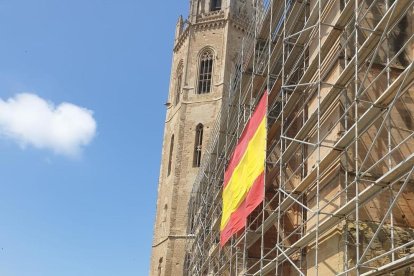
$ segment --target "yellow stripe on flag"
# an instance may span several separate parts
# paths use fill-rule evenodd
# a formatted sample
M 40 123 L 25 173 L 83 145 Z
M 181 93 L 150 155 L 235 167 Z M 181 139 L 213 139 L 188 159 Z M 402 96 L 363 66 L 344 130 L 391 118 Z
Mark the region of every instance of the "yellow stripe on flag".
M 239 163 L 235 169 L 230 179 L 223 192 L 223 210 L 220 230 L 223 230 L 226 226 L 231 216 L 231 214 L 237 210 L 239 206 L 245 199 L 250 189 L 256 180 L 263 172 L 265 168 L 264 164 L 266 156 L 266 116 L 261 122 L 254 135 L 249 142 L 245 152 Z

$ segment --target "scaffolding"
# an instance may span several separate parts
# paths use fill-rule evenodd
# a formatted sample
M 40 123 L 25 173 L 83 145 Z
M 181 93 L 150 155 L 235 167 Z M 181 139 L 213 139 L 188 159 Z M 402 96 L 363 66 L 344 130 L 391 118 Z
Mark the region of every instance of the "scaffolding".
M 185 275 L 381 275 L 392 272 L 396 275 L 409 275 L 414 264 L 414 90 L 411 86 L 414 81 L 414 0 L 264 0 L 255 2 L 255 13 L 251 17 L 221 111 L 217 119 L 192 192 L 189 207 L 188 234 L 194 238 L 188 240 L 186 251 Z M 246 228 L 230 240 L 226 246 L 220 247 L 221 196 L 224 171 L 239 138 L 262 93 L 269 93 L 265 201 L 249 216 Z

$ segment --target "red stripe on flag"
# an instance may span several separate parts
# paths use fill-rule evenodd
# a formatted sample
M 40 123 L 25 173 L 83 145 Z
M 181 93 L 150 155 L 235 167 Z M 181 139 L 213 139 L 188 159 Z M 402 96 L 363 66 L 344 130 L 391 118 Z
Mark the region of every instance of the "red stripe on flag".
M 246 222 L 247 218 L 255 208 L 263 202 L 264 194 L 264 171 L 255 181 L 248 194 L 244 201 L 240 205 L 236 211 L 232 214 L 225 228 L 221 231 L 220 240 L 220 245 L 224 246 L 231 237 L 234 234 L 238 232 L 246 226 Z
M 228 166 L 224 175 L 224 180 L 223 189 L 225 188 L 229 181 L 232 175 L 235 168 L 236 168 L 244 154 L 249 143 L 249 142 L 255 134 L 258 127 L 266 115 L 267 103 L 267 92 L 265 92 L 255 110 L 251 118 L 247 124 L 241 136 L 238 144 L 231 158 Z

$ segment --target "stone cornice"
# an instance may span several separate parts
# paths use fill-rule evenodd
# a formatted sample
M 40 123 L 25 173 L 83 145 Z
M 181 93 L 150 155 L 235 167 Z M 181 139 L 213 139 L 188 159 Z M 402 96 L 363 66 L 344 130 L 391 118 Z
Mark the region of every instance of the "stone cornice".
M 220 28 L 224 26 L 226 22 L 225 13 L 221 10 L 198 15 L 195 23 L 188 22 L 186 27 L 176 41 L 173 51 L 176 52 L 179 50 L 186 40 L 190 32 L 190 28 L 195 28 L 193 29 L 197 31 L 201 31 Z
M 213 30 L 214 29 L 223 28 L 225 25 L 227 21 L 227 20 L 223 18 L 223 19 L 201 22 L 203 23 L 198 23 L 194 25 L 194 30 L 197 31 Z
M 225 18 L 225 14 L 224 11 L 220 10 L 221 11 L 215 11 L 201 14 L 196 17 L 196 23 L 202 23 L 210 21 L 220 20 Z
M 215 12 L 211 12 L 207 14 L 202 14 L 197 17 L 197 22 L 193 24 L 189 23 L 178 38 L 174 47 L 172 51 L 176 52 L 180 49 L 187 39 L 189 35 L 191 27 L 196 31 L 201 31 L 212 30 L 216 29 L 223 28 L 228 21 L 231 22 L 234 27 L 242 31 L 246 31 L 247 27 L 246 19 L 238 16 L 231 16 L 230 18 L 226 18 L 223 11 L 219 11 Z
M 177 40 L 177 41 L 174 47 L 173 51 L 176 52 L 179 50 L 186 40 L 189 35 L 190 30 L 192 27 L 195 31 L 199 31 L 212 30 L 222 28 L 224 27 L 227 21 L 227 19 L 223 18 L 224 19 L 207 20 L 200 23 L 190 24 L 188 26 L 183 32 Z

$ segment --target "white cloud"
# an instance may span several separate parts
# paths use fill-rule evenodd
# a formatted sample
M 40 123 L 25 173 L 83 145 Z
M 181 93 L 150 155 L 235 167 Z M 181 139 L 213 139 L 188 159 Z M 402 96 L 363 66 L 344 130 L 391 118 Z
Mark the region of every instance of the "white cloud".
M 0 98 L 0 135 L 11 139 L 15 141 L 23 147 L 30 145 L 36 148 L 53 150 L 55 153 L 73 157 L 80 154 L 83 147 L 89 144 L 96 134 L 96 123 L 93 117 L 93 112 L 87 109 L 68 103 L 62 103 L 56 106 L 34 94 L 23 93 L 5 101 Z

